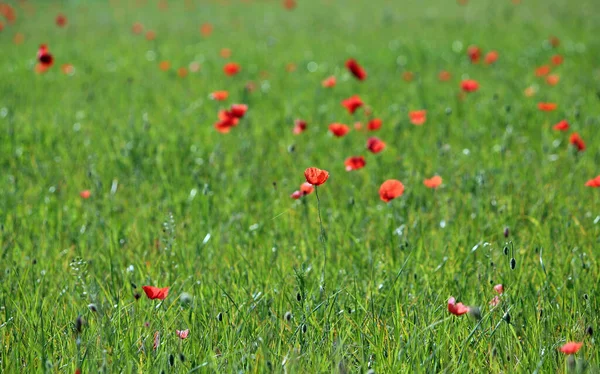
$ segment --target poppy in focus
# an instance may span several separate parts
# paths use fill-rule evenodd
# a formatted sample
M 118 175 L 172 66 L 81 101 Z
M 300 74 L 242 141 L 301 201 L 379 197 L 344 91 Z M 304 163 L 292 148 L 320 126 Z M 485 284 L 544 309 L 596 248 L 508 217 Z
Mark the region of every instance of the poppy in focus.
M 427 179 L 425 179 L 423 183 L 427 188 L 431 188 L 434 189 L 438 187 L 442 184 L 442 179 L 441 177 L 436 175 L 431 178 Z
M 367 149 L 371 152 L 375 154 L 380 152 L 384 150 L 386 146 L 386 145 L 383 141 L 376 137 L 370 137 L 367 141 Z
M 576 147 L 579 152 L 583 151 L 587 148 L 583 140 L 578 133 L 574 132 L 576 133 L 572 133 L 569 140 L 570 144 L 571 144 Z
M 469 312 L 469 307 L 461 303 L 456 303 L 456 301 L 454 297 L 450 297 L 448 301 L 448 311 L 453 314 L 459 316 Z
M 240 65 L 232 62 L 233 63 L 229 63 L 225 64 L 223 70 L 225 74 L 229 76 L 233 76 L 239 73 L 241 69 Z
M 145 293 L 149 299 L 158 299 L 163 300 L 168 296 L 169 288 L 169 287 L 162 288 L 158 288 L 153 286 L 143 286 L 142 288 Z
M 361 81 L 365 80 L 367 76 L 366 72 L 362 66 L 354 59 L 348 59 L 345 64 L 346 68 L 350 71 L 352 75 Z
M 577 342 L 569 342 L 565 344 L 560 348 L 561 352 L 568 355 L 576 354 L 580 349 L 583 345 L 583 343 Z
M 367 125 L 367 129 L 371 131 L 375 131 L 380 129 L 382 125 L 382 120 L 378 118 L 373 118 L 375 119 L 370 120 Z
M 569 123 L 565 120 L 561 120 L 561 121 L 554 125 L 553 128 L 554 130 L 561 131 L 567 131 L 570 127 Z
M 404 191 L 404 186 L 399 180 L 390 179 L 382 183 L 379 190 L 379 195 L 381 200 L 387 203 L 396 198 L 402 195 Z
M 354 156 L 346 159 L 344 163 L 345 165 L 346 171 L 348 171 L 357 170 L 362 168 L 365 167 L 366 163 L 365 158 L 362 156 Z
M 463 80 L 461 83 L 461 89 L 465 92 L 474 92 L 478 90 L 479 86 L 478 82 L 474 80 L 470 79 L 466 80 Z
M 360 107 L 364 105 L 363 101 L 361 99 L 358 95 L 354 95 L 349 98 L 342 101 L 342 105 L 347 109 L 350 114 L 354 114 L 356 110 Z
M 335 76 L 330 76 L 328 77 L 322 81 L 322 86 L 326 88 L 330 88 L 335 86 L 336 84 L 336 80 Z
M 539 102 L 538 105 L 538 109 L 542 111 L 547 111 L 545 112 L 553 111 L 557 108 L 557 104 L 556 103 L 544 102 Z
M 294 124 L 293 133 L 297 135 L 300 134 L 306 130 L 307 126 L 307 125 L 306 121 L 298 119 L 294 121 Z
M 334 136 L 338 137 L 342 137 L 346 135 L 349 131 L 350 130 L 348 126 L 344 124 L 338 123 L 333 123 L 329 125 L 329 130 Z
M 329 177 L 329 173 L 327 171 L 314 167 L 310 167 L 305 170 L 304 174 L 307 182 L 314 186 L 318 186 L 325 183 Z
M 424 124 L 426 120 L 426 110 L 417 110 L 415 111 L 411 111 L 409 112 L 409 116 L 410 122 L 414 125 L 415 125 L 419 126 Z

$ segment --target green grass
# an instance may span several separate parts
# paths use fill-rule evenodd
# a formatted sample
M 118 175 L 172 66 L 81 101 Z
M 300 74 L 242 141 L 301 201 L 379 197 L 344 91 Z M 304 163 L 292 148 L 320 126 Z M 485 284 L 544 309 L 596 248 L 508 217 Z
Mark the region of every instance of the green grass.
M 445 0 L 410 1 L 300 0 L 296 10 L 286 11 L 279 1 L 170 1 L 168 11 L 160 11 L 155 1 L 28 1 L 35 13 L 16 1 L 17 21 L 0 32 L 0 348 L 1 372 L 130 372 L 366 372 L 387 373 L 410 372 L 566 372 L 566 357 L 557 349 L 567 341 L 584 341 L 576 365 L 598 373 L 600 352 L 588 329 L 598 332 L 599 302 L 600 191 L 583 185 L 600 173 L 600 14 L 595 1 L 473 1 L 465 7 Z M 353 130 L 340 139 L 328 136 L 328 123 L 366 121 L 362 109 L 351 117 L 339 101 L 357 93 L 384 123 L 376 134 Z M 304 180 L 304 169 L 313 165 L 330 171 L 330 179 L 318 189 L 326 241 L 322 242 L 315 193 L 296 201 L 288 197 Z M 218 111 L 233 103 L 248 103 L 249 113 L 228 135 L 214 131 Z M 558 52 L 566 60 L 553 70 L 562 80 L 551 87 L 533 72 Z M 499 52 L 499 60 L 492 66 L 470 63 L 465 51 L 471 44 Z M 385 205 L 379 198 L 378 188 L 387 179 L 400 179 L 406 187 L 404 195 Z M 45 75 L 33 72 L 37 47 L 47 42 L 56 64 Z M 223 75 L 220 49 L 229 47 L 243 71 L 233 78 Z M 481 319 L 448 313 L 448 297 L 481 309 Z M 359 83 L 344 68 L 345 59 L 354 57 L 367 69 L 368 79 Z M 164 302 L 147 299 L 141 289 L 144 284 L 172 288 Z M 364 149 L 367 137 L 374 135 L 387 142 L 387 149 L 375 156 Z M 459 81 L 467 77 L 480 81 L 480 90 L 459 99 Z M 364 154 L 368 166 L 349 173 L 344 170 L 344 158 Z M 427 122 L 418 128 L 408 122 L 408 110 L 427 109 Z M 578 132 L 588 145 L 579 155 L 569 144 L 569 133 Z M 157 33 L 153 42 L 131 32 L 134 21 Z M 445 183 L 436 191 L 425 188 L 423 178 L 441 175 Z M 180 79 L 175 70 L 199 61 L 201 70 Z M 507 290 L 496 308 L 488 306 L 498 282 Z M 308 131 L 296 137 L 291 131 L 296 117 L 308 121 Z M 230 98 L 222 104 L 207 98 L 214 90 L 229 90 Z M 558 102 L 558 110 L 546 114 L 536 108 L 539 101 Z M 58 29 L 53 20 L 60 11 L 68 17 L 68 27 Z M 211 37 L 202 37 L 198 27 L 208 21 L 215 27 Z M 563 118 L 572 126 L 567 134 L 551 130 Z M 322 79 L 335 74 L 337 87 L 322 89 Z M 452 73 L 450 82 L 437 81 L 441 69 Z M 67 77 L 59 67 L 73 63 L 75 74 Z M 188 328 L 191 335 L 180 341 L 174 331 Z M 172 62 L 168 73 L 157 68 L 163 59 Z M 522 91 L 535 84 L 539 91 L 527 98 Z M 562 43 L 553 49 L 547 39 L 554 34 Z M 22 45 L 12 42 L 17 31 L 26 37 Z M 79 335 L 74 326 L 79 315 L 85 322 Z M 406 70 L 415 73 L 412 83 L 401 79 Z M 249 80 L 257 84 L 254 93 L 244 90 Z M 78 196 L 84 188 L 92 191 L 87 201 Z M 160 332 L 160 347 L 153 349 L 155 331 Z M 289 62 L 297 65 L 296 72 L 285 71 Z

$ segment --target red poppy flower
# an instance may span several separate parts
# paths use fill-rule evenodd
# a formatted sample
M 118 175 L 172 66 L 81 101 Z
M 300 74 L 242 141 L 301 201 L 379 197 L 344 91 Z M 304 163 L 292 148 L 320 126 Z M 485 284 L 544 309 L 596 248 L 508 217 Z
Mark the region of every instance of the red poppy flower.
M 135 34 L 140 34 L 143 32 L 144 28 L 142 24 L 138 22 L 137 22 L 132 25 L 132 32 Z
M 386 203 L 402 195 L 404 191 L 404 186 L 399 180 L 390 179 L 382 183 L 379 190 L 380 199 Z
M 362 128 L 363 127 L 361 122 L 358 121 L 354 123 L 354 126 L 355 130 L 360 131 Z
M 188 72 L 187 68 L 183 67 L 180 67 L 177 71 L 178 76 L 182 78 L 185 78 L 188 74 Z
M 67 23 L 67 19 L 65 15 L 61 14 L 58 14 L 55 21 L 56 21 L 56 25 L 59 27 L 65 27 Z
M 158 288 L 153 286 L 143 286 L 142 288 L 146 294 L 149 299 L 158 299 L 163 300 L 168 296 L 169 288 L 169 287 L 162 288 Z
M 554 125 L 553 128 L 554 130 L 561 131 L 566 131 L 568 130 L 570 126 L 568 122 L 565 120 L 561 120 L 561 121 Z
M 549 85 L 553 86 L 559 83 L 560 79 L 560 76 L 556 74 L 551 74 L 546 77 L 546 81 Z
M 409 114 L 409 118 L 411 123 L 415 125 L 419 126 L 424 124 L 426 120 L 426 110 L 418 110 L 414 111 L 410 111 Z
M 220 51 L 220 55 L 221 57 L 226 59 L 230 58 L 232 53 L 230 48 L 222 48 Z
M 440 71 L 438 75 L 438 79 L 441 81 L 447 81 L 451 79 L 451 74 L 447 71 Z
M 434 189 L 438 187 L 442 184 L 442 179 L 441 177 L 436 175 L 429 179 L 425 179 L 423 183 L 427 188 L 431 188 Z
M 345 64 L 346 68 L 351 72 L 351 74 L 359 80 L 362 81 L 366 79 L 367 75 L 366 71 L 358 63 L 355 59 L 348 59 Z
M 156 37 L 156 32 L 150 30 L 146 32 L 145 36 L 146 40 L 151 41 L 155 39 Z
M 367 149 L 371 152 L 376 154 L 384 150 L 386 146 L 386 145 L 383 141 L 376 137 L 370 137 L 367 141 Z
M 342 137 L 346 135 L 349 131 L 350 130 L 348 126 L 344 124 L 338 123 L 333 123 L 329 125 L 329 130 L 334 136 L 338 137 Z
M 493 307 L 497 306 L 500 302 L 500 298 L 497 295 L 492 298 L 492 299 L 489 303 L 489 305 Z
M 354 114 L 355 111 L 360 107 L 364 105 L 363 101 L 361 99 L 358 95 L 354 95 L 349 98 L 342 101 L 342 105 L 347 109 L 350 114 Z
M 484 60 L 487 65 L 492 64 L 496 62 L 499 56 L 499 55 L 497 51 L 491 51 L 487 53 Z
M 375 131 L 380 129 L 382 125 L 382 120 L 378 118 L 374 118 L 376 119 L 373 119 L 368 122 L 367 129 L 371 131 Z
M 163 61 L 159 63 L 159 67 L 162 71 L 166 71 L 170 69 L 170 65 L 171 65 L 169 61 Z
M 86 199 L 90 198 L 91 194 L 91 191 L 89 190 L 82 190 L 80 193 L 80 197 L 84 199 Z
M 448 301 L 448 311 L 453 314 L 459 316 L 469 312 L 469 307 L 461 303 L 456 303 L 456 301 L 454 297 L 450 297 Z
M 317 186 L 321 185 L 325 183 L 329 177 L 329 173 L 327 171 L 314 167 L 310 167 L 305 170 L 304 174 L 307 182 L 313 185 L 313 186 Z
M 493 287 L 494 291 L 496 291 L 499 295 L 500 293 L 500 295 L 504 293 L 504 288 L 502 284 L 497 284 Z
M 585 184 L 585 186 L 589 187 L 598 188 L 600 187 L 600 175 L 596 177 L 587 181 Z
M 558 55 L 553 55 L 551 58 L 551 63 L 554 65 L 561 65 L 563 61 L 564 60 L 562 55 L 556 54 Z
M 230 115 L 229 112 L 225 111 L 220 111 L 219 114 L 219 121 L 215 123 L 214 127 L 218 131 L 222 133 L 229 133 L 232 127 L 238 126 L 237 125 L 239 121 L 238 118 L 236 118 Z
M 185 329 L 187 330 L 176 330 L 176 333 L 179 338 L 183 340 L 187 338 L 189 334 L 189 329 Z
M 544 65 L 539 67 L 535 69 L 535 75 L 538 77 L 542 77 L 550 73 L 550 68 L 548 65 Z
M 300 190 L 303 195 L 307 195 L 312 193 L 314 191 L 314 187 L 311 183 L 305 182 L 300 186 Z
M 469 46 L 467 50 L 467 53 L 472 63 L 478 63 L 480 59 L 481 54 L 481 50 L 479 47 L 472 45 L 473 46 Z
M 556 36 L 551 36 L 549 39 L 549 41 L 553 48 L 554 47 L 558 47 L 560 45 L 560 41 L 559 38 L 555 37 Z
M 290 196 L 291 198 L 296 200 L 297 199 L 301 198 L 303 195 L 303 193 L 301 191 L 297 190 L 293 192 Z
M 228 91 L 222 90 L 220 91 L 215 91 L 210 94 L 210 98 L 213 100 L 219 101 L 223 101 L 227 99 L 228 97 Z
M 293 133 L 297 135 L 305 131 L 307 127 L 307 122 L 299 119 L 296 119 L 294 123 Z
M 538 109 L 542 111 L 547 111 L 545 112 L 553 111 L 557 108 L 557 104 L 556 103 L 544 102 L 539 102 L 538 105 Z
M 47 45 L 43 44 L 39 47 L 37 54 L 37 58 L 41 66 L 47 69 L 52 66 L 54 61 L 52 54 L 50 54 Z
M 585 150 L 586 148 L 586 146 L 583 140 L 577 132 L 571 134 L 569 142 L 579 150 L 580 152 Z
M 348 171 L 357 170 L 362 168 L 365 167 L 366 163 L 365 158 L 362 156 L 353 156 L 355 157 L 350 157 L 346 159 L 344 163 L 345 165 L 346 171 Z
M 74 68 L 72 64 L 63 64 L 61 67 L 61 71 L 66 75 L 70 75 L 74 74 L 75 69 Z
M 289 10 L 293 10 L 296 6 L 296 1 L 294 0 L 283 0 L 283 5 L 285 9 Z
M 232 104 L 230 108 L 229 115 L 235 118 L 240 118 L 244 117 L 249 107 L 245 104 Z
M 229 76 L 233 76 L 239 73 L 241 69 L 240 65 L 232 62 L 230 63 L 225 64 L 223 70 L 225 74 Z
M 0 3 L 0 14 L 4 16 L 4 17 L 10 25 L 11 24 L 15 22 L 16 18 L 16 12 L 14 8 L 8 4 L 4 3 Z
M 411 82 L 413 80 L 414 76 L 414 74 L 410 71 L 405 71 L 407 72 L 403 72 L 402 76 L 403 80 L 407 82 Z
M 579 351 L 583 344 L 584 343 L 576 342 L 569 342 L 565 344 L 560 348 L 561 352 L 568 355 L 575 354 Z
M 330 88 L 335 86 L 336 84 L 336 77 L 334 76 L 330 76 L 328 77 L 322 81 L 322 86 L 326 88 Z
M 461 83 L 461 89 L 465 92 L 474 92 L 478 90 L 479 86 L 478 82 L 474 80 L 470 79 L 466 80 L 463 80 Z
M 213 26 L 209 23 L 205 23 L 201 25 L 200 30 L 201 34 L 205 37 L 207 37 L 211 35 L 213 31 Z

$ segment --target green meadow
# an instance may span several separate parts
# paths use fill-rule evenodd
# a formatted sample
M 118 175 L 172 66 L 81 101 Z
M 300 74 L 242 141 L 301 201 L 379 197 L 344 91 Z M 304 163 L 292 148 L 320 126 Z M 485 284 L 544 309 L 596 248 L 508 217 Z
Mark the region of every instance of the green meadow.
M 600 9 L 596 0 L 564 1 L 342 0 L 210 0 L 4 1 L 0 13 L 0 369 L 7 373 L 432 373 L 599 373 L 600 355 L 596 340 L 600 329 L 600 188 L 600 127 Z M 295 199 L 290 196 L 306 181 L 304 171 L 311 166 L 326 170 L 330 177 L 313 192 Z M 381 201 L 380 186 L 387 180 L 400 180 L 405 191 L 388 202 Z M 367 78 L 358 81 L 344 65 L 352 57 L 366 70 Z M 349 156 L 364 156 L 365 167 L 347 172 L 344 162 Z M 168 296 L 150 299 L 142 286 L 169 287 Z M 351 114 L 340 102 L 357 94 L 364 104 Z M 375 136 L 387 145 L 380 153 L 370 153 L 365 144 Z M 234 121 L 228 111 L 232 104 L 246 104 L 247 113 Z M 342 137 L 332 136 L 331 123 L 346 124 L 350 131 Z M 411 124 L 411 111 L 426 110 L 426 120 L 420 125 Z M 567 342 L 583 343 L 576 355 L 560 352 Z M 464 80 L 476 80 L 479 88 L 469 93 L 460 88 Z M 226 63 L 237 63 L 241 70 L 231 77 L 223 72 Z M 306 121 L 306 130 L 296 135 L 293 130 L 296 119 Z M 443 182 L 434 189 L 423 181 L 439 175 Z M 222 120 L 233 121 L 225 134 L 214 127 Z M 371 132 L 367 123 L 380 118 L 382 128 Z M 213 100 L 214 91 L 228 91 L 226 100 Z M 325 88 L 321 82 L 333 75 L 336 86 Z M 540 110 L 539 103 L 556 103 L 554 110 Z M 468 313 L 451 313 L 460 302 Z M 563 120 L 569 128 L 554 129 Z M 41 54 L 53 60 L 45 66 Z

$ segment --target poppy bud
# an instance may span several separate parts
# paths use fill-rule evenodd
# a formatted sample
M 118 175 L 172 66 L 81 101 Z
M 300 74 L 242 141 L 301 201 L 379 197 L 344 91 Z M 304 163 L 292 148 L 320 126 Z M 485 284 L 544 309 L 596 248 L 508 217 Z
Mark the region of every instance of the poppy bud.
M 32 260 L 32 265 L 36 265 L 37 264 L 37 260 L 35 259 Z
M 89 304 L 88 306 L 89 310 L 93 312 L 97 312 L 98 311 L 96 305 L 92 303 L 93 304 Z
M 75 330 L 77 333 L 81 333 L 83 327 L 84 321 L 80 314 L 76 319 L 75 324 Z
M 221 312 L 219 312 L 216 318 L 217 318 L 217 319 L 220 323 L 223 319 L 223 317 Z
M 288 311 L 288 313 L 287 311 L 284 315 L 284 319 L 287 321 L 291 321 L 292 317 L 292 313 Z
M 589 336 L 593 336 L 593 330 L 592 326 L 588 326 L 586 330 L 586 332 Z
M 514 270 L 516 266 L 516 262 L 515 258 L 511 258 L 510 262 L 510 266 L 512 270 Z
M 503 250 L 504 251 L 504 255 L 508 255 L 509 251 L 509 250 L 508 246 L 505 246 Z
M 183 353 L 180 353 L 179 356 L 179 358 L 181 362 L 185 362 L 185 357 Z
M 307 326 L 308 325 L 304 324 L 302 326 L 302 333 L 306 333 L 307 331 Z
M 502 318 L 509 324 L 510 324 L 511 318 L 510 314 L 507 311 Z
M 174 366 L 174 358 L 173 354 L 170 354 L 169 357 L 169 362 L 170 366 Z
M 300 292 L 298 292 L 296 296 L 298 302 L 299 300 L 299 302 L 302 301 L 302 296 Z
M 139 293 L 135 293 L 134 296 L 135 300 L 139 300 L 141 296 L 141 294 Z
M 507 238 L 508 238 L 509 234 L 509 228 L 507 227 L 505 227 L 504 232 L 504 237 Z

